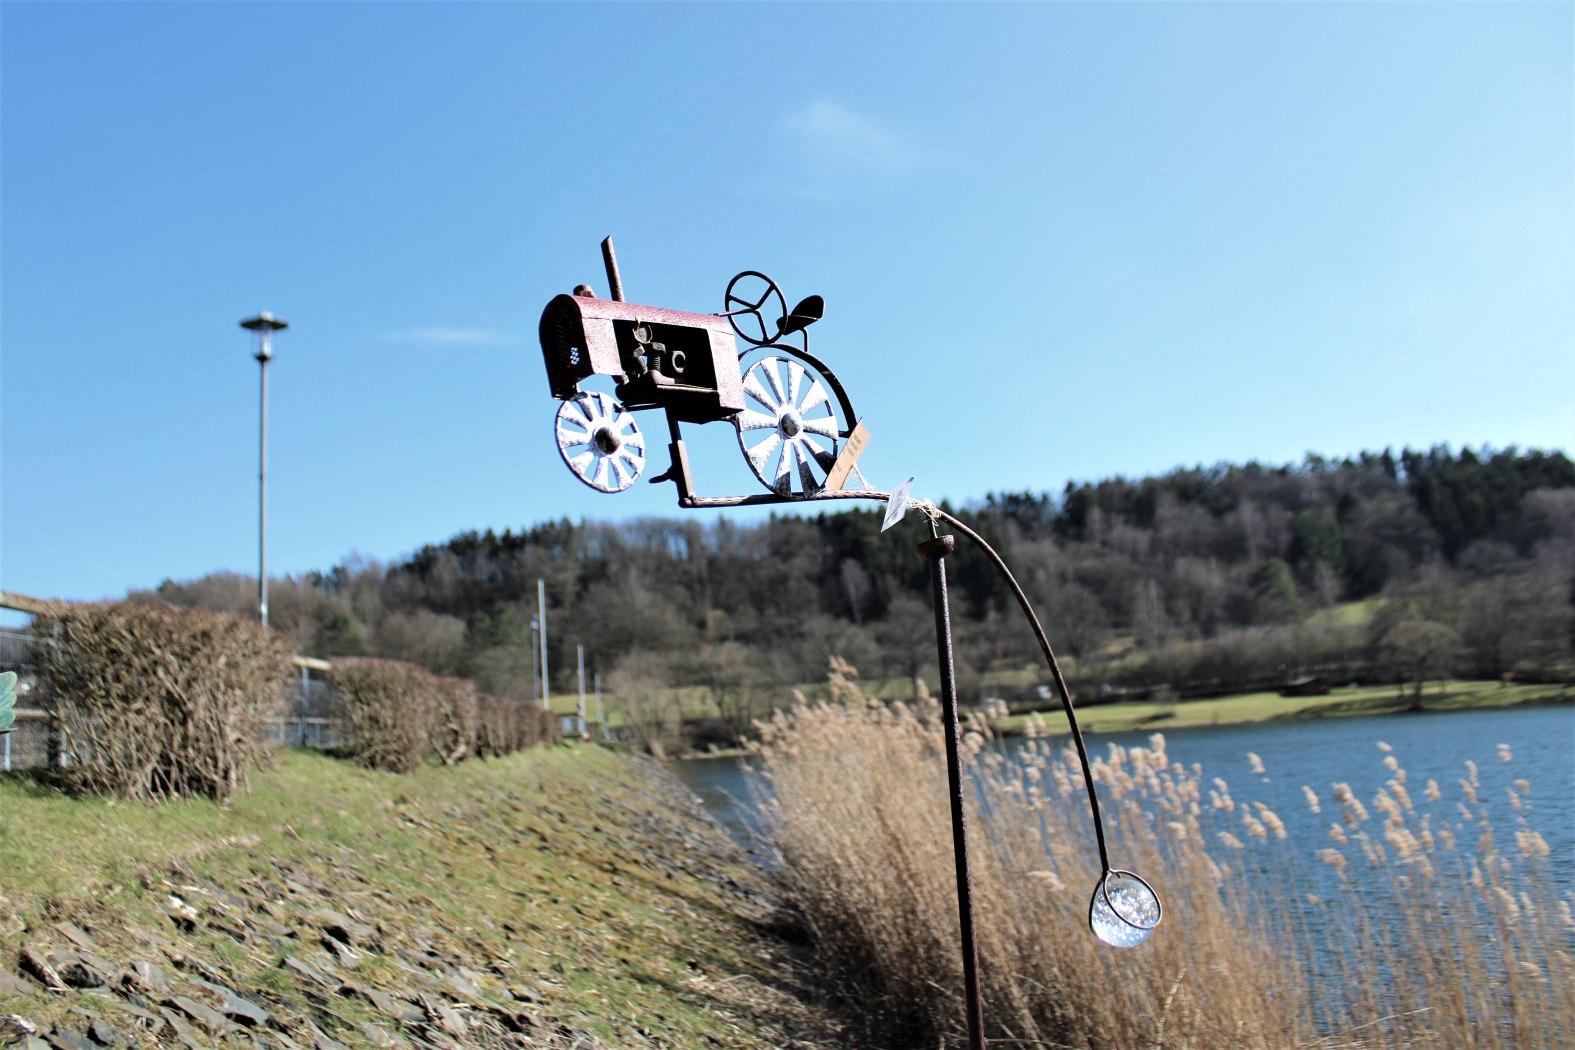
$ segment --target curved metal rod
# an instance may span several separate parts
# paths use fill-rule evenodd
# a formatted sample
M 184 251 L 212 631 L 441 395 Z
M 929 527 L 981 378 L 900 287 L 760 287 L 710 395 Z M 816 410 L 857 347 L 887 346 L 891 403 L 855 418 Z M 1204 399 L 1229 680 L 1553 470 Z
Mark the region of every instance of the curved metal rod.
M 1102 820 L 1088 754 L 1076 716 L 1070 691 L 1047 636 L 1025 593 L 999 555 L 985 540 L 955 517 L 936 508 L 933 513 L 974 542 L 991 561 L 1006 580 L 1030 624 L 1048 664 L 1068 720 L 1070 731 L 1083 773 L 1102 869 L 1106 876 L 1111 872 Z
M 920 504 L 924 514 L 943 520 L 977 545 L 1006 580 L 1031 627 L 1047 662 L 1069 724 L 1070 732 L 1083 773 L 1102 870 L 1102 879 L 1111 872 L 1104 830 L 1087 749 L 1077 720 L 1071 693 L 1049 640 L 1027 596 L 998 553 L 980 536 L 954 516 L 928 504 Z M 679 500 L 682 506 L 694 508 L 715 508 L 778 503 L 796 503 L 845 499 L 865 499 L 889 502 L 891 493 L 874 490 L 839 490 L 793 499 L 770 495 L 731 497 L 690 497 Z

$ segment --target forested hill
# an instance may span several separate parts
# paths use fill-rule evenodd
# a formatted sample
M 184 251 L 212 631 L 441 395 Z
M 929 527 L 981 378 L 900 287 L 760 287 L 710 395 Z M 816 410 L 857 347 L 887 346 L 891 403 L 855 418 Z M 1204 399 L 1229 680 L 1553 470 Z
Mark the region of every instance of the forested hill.
M 1295 633 L 1301 647 L 1279 663 L 1355 659 L 1358 642 L 1369 657 L 1398 622 L 1436 624 L 1461 671 L 1495 675 L 1517 667 L 1567 668 L 1575 560 L 1575 466 L 1563 452 L 1438 448 L 1333 460 L 1310 456 L 1298 466 L 1226 465 L 1068 485 L 1062 493 L 1003 493 L 957 511 L 1001 551 L 1039 607 L 1054 641 L 1086 675 L 1180 679 L 1205 672 L 1176 664 L 1182 655 L 1244 644 L 1258 653 Z M 270 619 L 314 656 L 372 653 L 414 660 L 442 673 L 469 675 L 494 694 L 530 696 L 530 624 L 540 578 L 549 592 L 550 662 L 556 680 L 569 683 L 579 642 L 596 668 L 677 682 L 817 680 L 833 651 L 872 675 L 910 674 L 934 661 L 925 563 L 915 555 L 912 527 L 880 534 L 880 509 L 775 518 L 754 526 L 650 518 L 621 524 L 556 522 L 519 531 L 463 533 L 391 565 L 352 562 L 321 574 L 271 582 Z M 1031 661 L 1034 650 L 1007 591 L 980 557 L 965 547 L 951 563 L 963 675 Z M 133 596 L 246 611 L 254 589 L 248 577 L 218 575 Z M 1381 595 L 1383 615 L 1362 635 L 1308 650 L 1303 624 L 1331 622 L 1319 609 Z

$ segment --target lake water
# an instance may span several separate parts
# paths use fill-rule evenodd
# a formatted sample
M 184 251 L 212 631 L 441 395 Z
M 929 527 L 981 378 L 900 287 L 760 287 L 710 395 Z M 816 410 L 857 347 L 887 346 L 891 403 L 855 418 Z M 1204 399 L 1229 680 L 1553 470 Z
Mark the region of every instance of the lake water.
M 1513 849 L 1512 812 L 1507 796 L 1516 780 L 1527 780 L 1532 788 L 1522 801 L 1526 817 L 1551 847 L 1549 862 L 1561 894 L 1575 888 L 1575 706 L 1561 705 L 1485 710 L 1360 717 L 1173 730 L 1165 733 L 1168 757 L 1187 766 L 1202 764 L 1205 787 L 1215 776 L 1226 779 L 1238 804 L 1257 799 L 1276 811 L 1287 827 L 1287 846 L 1306 851 L 1303 876 L 1321 883 L 1332 874 L 1316 861 L 1315 852 L 1329 844 L 1325 832 L 1340 816 L 1329 786 L 1348 782 L 1358 798 L 1369 804 L 1391 776 L 1377 742 L 1387 743 L 1407 775 L 1407 788 L 1419 801 L 1429 778 L 1435 780 L 1452 809 L 1470 760 L 1478 766 L 1481 798 L 1489 806 L 1504 846 Z M 746 774 L 751 760 L 712 759 L 673 763 L 678 775 L 739 842 L 754 846 L 758 820 Z M 1091 756 L 1102 755 L 1110 744 L 1147 746 L 1148 732 L 1093 734 L 1086 737 Z M 1322 814 L 1310 813 L 1301 786 L 1310 786 L 1322 799 Z M 1265 774 L 1252 774 L 1247 753 L 1259 755 Z M 1210 830 L 1230 830 L 1241 836 L 1240 825 L 1216 820 Z M 1009 739 L 998 744 L 1011 754 L 1022 742 Z M 1510 762 L 1499 760 L 1499 744 L 1509 744 Z M 1325 892 L 1325 885 L 1309 885 L 1307 892 Z

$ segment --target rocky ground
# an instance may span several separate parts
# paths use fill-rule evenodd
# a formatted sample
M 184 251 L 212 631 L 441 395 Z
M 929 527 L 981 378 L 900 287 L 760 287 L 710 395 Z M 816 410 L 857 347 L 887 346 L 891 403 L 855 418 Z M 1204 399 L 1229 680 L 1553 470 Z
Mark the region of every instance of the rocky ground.
M 342 1047 L 829 1047 L 837 1044 L 836 1024 L 819 1006 L 794 948 L 769 932 L 777 919 L 769 888 L 691 798 L 658 766 L 589 748 L 563 748 L 454 770 L 432 769 L 407 779 L 367 773 L 315 756 L 293 755 L 276 774 L 287 782 L 224 810 L 197 804 L 162 835 L 158 811 L 71 800 L 34 787 L 0 801 L 0 1045 L 34 1048 L 258 1046 L 326 1050 Z M 45 819 L 53 807 L 71 832 L 87 807 L 107 841 L 53 870 L 47 833 L 30 836 L 16 821 Z

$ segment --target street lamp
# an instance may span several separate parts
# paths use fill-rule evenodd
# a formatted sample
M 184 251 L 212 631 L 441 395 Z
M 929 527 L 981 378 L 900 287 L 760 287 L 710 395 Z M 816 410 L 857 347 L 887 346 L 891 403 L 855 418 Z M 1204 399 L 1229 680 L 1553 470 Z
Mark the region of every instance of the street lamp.
M 266 627 L 268 620 L 266 554 L 266 480 L 267 452 L 267 365 L 272 356 L 271 345 L 271 333 L 288 328 L 288 323 L 267 312 L 262 312 L 257 316 L 240 322 L 240 326 L 252 332 L 256 349 L 255 358 L 259 362 L 261 379 L 260 392 L 259 512 L 259 560 L 258 605 L 260 622 Z

